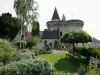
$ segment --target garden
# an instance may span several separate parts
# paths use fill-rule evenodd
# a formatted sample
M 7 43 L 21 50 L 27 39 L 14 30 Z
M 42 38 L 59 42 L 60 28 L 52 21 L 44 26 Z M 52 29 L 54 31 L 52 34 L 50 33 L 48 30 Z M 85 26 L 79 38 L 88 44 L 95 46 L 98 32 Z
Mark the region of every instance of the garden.
M 100 48 L 90 47 L 80 47 L 75 45 L 75 44 L 80 43 L 91 43 L 92 41 L 92 37 L 86 32 L 82 30 L 73 30 L 70 32 L 68 32 L 63 35 L 58 39 L 60 43 L 59 44 L 55 44 L 57 45 L 55 49 L 53 50 L 50 46 L 46 45 L 45 44 L 45 48 L 41 49 L 37 48 L 37 45 L 40 44 L 41 39 L 40 34 L 39 22 L 37 20 L 38 12 L 37 14 L 38 7 L 38 3 L 33 0 L 15 0 L 14 3 L 14 7 L 13 7 L 16 13 L 16 16 L 18 17 L 13 17 L 11 13 L 2 13 L 2 15 L 0 15 L 0 75 L 100 75 Z M 70 47 L 72 47 L 70 51 L 66 47 L 66 51 L 62 52 L 61 50 L 60 52 L 61 44 L 68 44 L 73 45 Z M 27 37 L 28 33 L 26 34 L 25 32 L 25 38 L 24 35 L 24 30 L 29 26 L 27 25 L 31 25 L 32 27 L 31 37 Z M 16 42 L 15 38 L 18 34 L 19 38 L 18 36 L 18 41 Z M 59 52 L 57 53 L 55 53 L 59 50 L 55 50 L 58 49 L 60 49 Z M 56 51 L 54 54 L 53 52 L 54 50 Z

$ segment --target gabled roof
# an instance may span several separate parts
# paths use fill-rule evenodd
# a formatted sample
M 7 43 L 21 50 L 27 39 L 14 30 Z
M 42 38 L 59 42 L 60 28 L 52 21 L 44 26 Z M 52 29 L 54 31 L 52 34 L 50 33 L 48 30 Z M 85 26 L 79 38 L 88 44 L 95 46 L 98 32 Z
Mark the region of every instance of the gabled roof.
M 100 40 L 97 39 L 93 37 L 93 38 L 92 42 L 96 43 L 100 43 Z
M 65 15 L 63 13 L 62 20 L 62 21 L 66 21 Z
M 44 31 L 41 39 L 59 39 L 59 29 L 55 30 L 51 30 L 53 31 L 46 29 Z
M 54 19 L 60 20 L 60 18 L 56 8 L 55 8 L 52 18 L 52 20 L 56 20 Z

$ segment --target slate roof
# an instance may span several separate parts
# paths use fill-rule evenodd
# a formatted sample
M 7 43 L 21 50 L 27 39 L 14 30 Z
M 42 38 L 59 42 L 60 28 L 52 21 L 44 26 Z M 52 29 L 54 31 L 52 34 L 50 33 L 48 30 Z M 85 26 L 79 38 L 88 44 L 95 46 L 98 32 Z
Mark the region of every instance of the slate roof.
M 53 31 L 46 29 L 44 31 L 41 39 L 59 39 L 59 29 L 55 30 L 51 30 Z
M 66 21 L 65 15 L 63 13 L 62 20 L 62 21 Z
M 77 19 L 73 19 L 71 20 L 67 20 L 67 22 L 84 22 L 81 20 Z
M 97 39 L 93 37 L 93 38 L 92 42 L 95 43 L 99 43 L 100 45 L 100 40 Z
M 56 19 L 60 20 L 60 18 L 56 8 L 55 8 L 52 18 L 52 20 Z

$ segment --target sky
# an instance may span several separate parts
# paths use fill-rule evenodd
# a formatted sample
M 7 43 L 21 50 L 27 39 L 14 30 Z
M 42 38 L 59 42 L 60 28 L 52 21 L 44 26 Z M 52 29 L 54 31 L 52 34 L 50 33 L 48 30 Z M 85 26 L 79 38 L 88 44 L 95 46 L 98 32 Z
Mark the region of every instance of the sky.
M 51 20 L 55 7 L 57 8 L 60 18 L 62 18 L 63 14 L 65 14 L 66 20 L 75 19 L 79 19 L 84 21 L 84 25 L 83 30 L 87 31 L 91 36 L 96 38 L 100 40 L 100 33 L 99 35 L 100 27 L 100 0 L 35 0 L 37 1 L 39 5 L 38 12 L 39 13 L 38 20 L 40 24 L 40 31 L 41 29 L 43 31 L 46 27 L 46 22 Z M 0 16 L 2 13 L 9 12 L 14 16 L 16 16 L 15 12 L 13 8 L 14 0 L 0 0 Z

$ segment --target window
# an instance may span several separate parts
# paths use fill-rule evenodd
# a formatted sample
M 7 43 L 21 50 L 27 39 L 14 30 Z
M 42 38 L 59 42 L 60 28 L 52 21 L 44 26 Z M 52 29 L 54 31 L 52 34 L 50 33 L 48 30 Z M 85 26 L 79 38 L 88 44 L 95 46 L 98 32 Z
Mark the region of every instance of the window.
M 60 36 L 62 36 L 62 32 L 60 32 Z
M 50 47 L 52 47 L 52 43 L 50 43 Z
M 47 41 L 45 39 L 44 43 L 45 47 L 47 45 Z
M 24 35 L 23 36 L 22 34 L 21 39 L 24 40 Z

